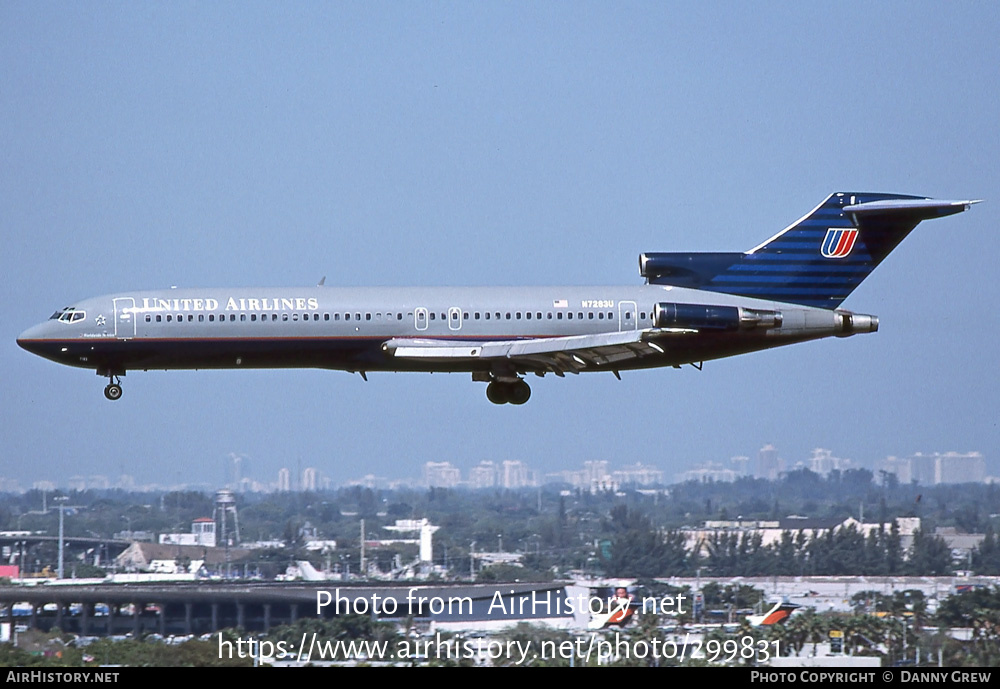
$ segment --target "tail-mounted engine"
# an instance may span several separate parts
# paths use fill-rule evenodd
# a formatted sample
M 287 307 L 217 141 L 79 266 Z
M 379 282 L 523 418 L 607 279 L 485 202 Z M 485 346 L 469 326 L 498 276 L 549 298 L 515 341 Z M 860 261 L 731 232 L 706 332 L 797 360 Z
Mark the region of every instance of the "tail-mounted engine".
M 835 324 L 838 329 L 837 337 L 847 337 L 856 334 L 877 332 L 879 325 L 878 317 L 873 315 L 861 314 L 838 310 L 834 313 L 836 319 Z
M 680 328 L 684 329 L 725 331 L 747 329 L 766 329 L 781 328 L 782 316 L 781 312 L 730 306 L 671 303 L 659 303 L 654 305 L 653 316 L 654 326 L 661 328 Z

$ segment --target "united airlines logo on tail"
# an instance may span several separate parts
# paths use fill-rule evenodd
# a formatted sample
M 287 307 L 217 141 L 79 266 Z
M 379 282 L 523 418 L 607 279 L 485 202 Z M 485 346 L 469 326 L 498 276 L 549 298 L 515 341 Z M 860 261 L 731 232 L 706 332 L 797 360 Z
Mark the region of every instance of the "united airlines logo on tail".
M 829 258 L 843 258 L 849 255 L 854 245 L 858 235 L 858 230 L 855 228 L 829 228 L 822 244 L 821 251 L 822 256 Z

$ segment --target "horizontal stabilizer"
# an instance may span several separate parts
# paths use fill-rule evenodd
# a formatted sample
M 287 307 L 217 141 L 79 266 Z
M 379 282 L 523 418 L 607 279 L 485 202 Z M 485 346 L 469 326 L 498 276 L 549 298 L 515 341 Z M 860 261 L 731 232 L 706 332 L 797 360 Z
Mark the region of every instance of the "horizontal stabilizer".
M 876 214 L 906 215 L 914 219 L 925 220 L 955 214 L 969 209 L 973 204 L 980 203 L 982 200 L 946 200 L 924 199 L 889 199 L 844 206 L 845 213 L 861 216 Z

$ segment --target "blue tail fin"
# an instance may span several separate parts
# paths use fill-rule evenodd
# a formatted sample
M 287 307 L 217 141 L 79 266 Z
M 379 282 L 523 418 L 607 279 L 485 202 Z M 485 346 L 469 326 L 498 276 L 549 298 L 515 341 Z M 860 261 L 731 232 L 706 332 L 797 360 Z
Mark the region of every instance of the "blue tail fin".
M 827 308 L 836 308 L 922 220 L 946 216 L 966 210 L 975 201 L 943 201 L 897 194 L 863 193 L 834 193 L 806 216 L 759 246 L 745 253 L 705 254 L 643 254 L 640 258 L 641 274 L 655 284 L 670 284 L 763 299 Z

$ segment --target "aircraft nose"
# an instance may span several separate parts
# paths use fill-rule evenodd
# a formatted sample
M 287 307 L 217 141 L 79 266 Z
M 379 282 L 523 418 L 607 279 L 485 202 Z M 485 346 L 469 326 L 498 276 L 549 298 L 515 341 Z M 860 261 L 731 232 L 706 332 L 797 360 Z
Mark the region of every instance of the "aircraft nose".
M 35 354 L 40 354 L 43 348 L 47 327 L 47 323 L 42 323 L 31 327 L 20 334 L 16 340 L 18 345 L 25 350 Z

